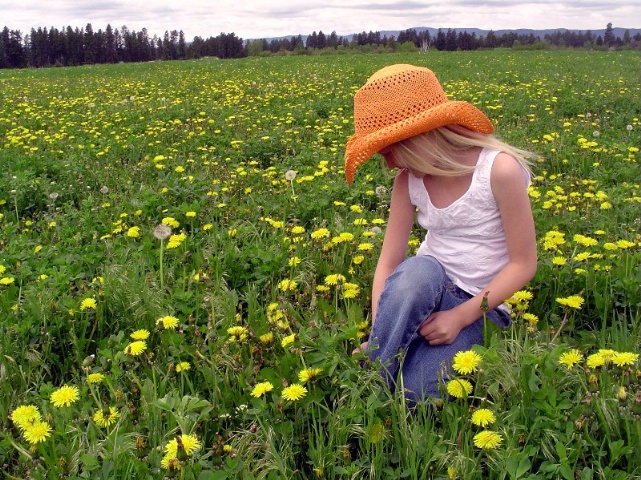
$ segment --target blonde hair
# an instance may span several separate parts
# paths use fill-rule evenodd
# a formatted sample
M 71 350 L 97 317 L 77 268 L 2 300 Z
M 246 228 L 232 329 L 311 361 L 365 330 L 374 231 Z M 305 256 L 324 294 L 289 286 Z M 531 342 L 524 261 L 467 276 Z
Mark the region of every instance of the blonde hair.
M 534 153 L 514 147 L 491 135 L 475 132 L 459 125 L 448 125 L 412 137 L 394 144 L 389 147 L 397 166 L 415 172 L 435 176 L 457 176 L 474 172 L 475 166 L 464 165 L 455 159 L 458 155 L 473 147 L 489 148 L 507 153 L 515 158 L 527 171 L 531 173 L 529 158 L 537 157 Z

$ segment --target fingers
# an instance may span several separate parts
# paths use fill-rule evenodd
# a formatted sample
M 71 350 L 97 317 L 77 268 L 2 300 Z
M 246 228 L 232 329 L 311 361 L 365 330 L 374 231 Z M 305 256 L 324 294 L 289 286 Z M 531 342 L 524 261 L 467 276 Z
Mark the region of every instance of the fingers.
M 363 342 L 359 347 L 355 348 L 352 352 L 352 356 L 361 354 L 365 354 L 368 344 L 368 342 Z

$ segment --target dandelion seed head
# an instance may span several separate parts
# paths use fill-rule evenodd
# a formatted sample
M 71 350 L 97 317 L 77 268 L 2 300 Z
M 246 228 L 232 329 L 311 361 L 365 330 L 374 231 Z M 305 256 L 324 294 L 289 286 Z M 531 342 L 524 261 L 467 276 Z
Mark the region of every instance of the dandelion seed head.
M 153 233 L 154 237 L 159 240 L 166 240 L 170 236 L 172 231 L 170 227 L 164 223 L 160 223 L 154 228 Z

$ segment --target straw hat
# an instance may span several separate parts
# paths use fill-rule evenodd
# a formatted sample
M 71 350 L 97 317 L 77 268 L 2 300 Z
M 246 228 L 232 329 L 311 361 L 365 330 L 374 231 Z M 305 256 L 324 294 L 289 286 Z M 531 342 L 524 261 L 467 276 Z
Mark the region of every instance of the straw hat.
M 396 64 L 384 68 L 374 73 L 356 93 L 354 99 L 354 118 L 355 134 L 347 140 L 345 156 L 345 174 L 348 185 L 352 183 L 356 168 L 364 163 L 374 154 L 395 143 L 446 125 L 458 124 L 477 132 L 488 134 L 493 133 L 494 129 L 489 119 L 479 110 L 467 102 L 449 100 L 433 72 L 427 68 L 404 64 Z

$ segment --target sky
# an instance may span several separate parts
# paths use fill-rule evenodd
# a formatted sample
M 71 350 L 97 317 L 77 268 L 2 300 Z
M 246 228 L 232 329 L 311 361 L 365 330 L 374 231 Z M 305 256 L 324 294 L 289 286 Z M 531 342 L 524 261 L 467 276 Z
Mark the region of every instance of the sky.
M 33 28 L 44 27 L 62 29 L 68 26 L 82 28 L 91 23 L 93 30 L 105 29 L 109 23 L 113 29 L 125 26 L 131 31 L 146 28 L 150 36 L 162 36 L 165 31 L 182 30 L 189 42 L 196 36 L 206 38 L 232 32 L 242 39 L 268 38 L 317 32 L 328 34 L 334 31 L 340 36 L 369 31 L 403 30 L 415 27 L 427 27 L 448 29 L 479 28 L 484 30 L 519 29 L 558 29 L 591 30 L 604 29 L 608 23 L 620 28 L 640 28 L 641 8 L 636 0 L 432 0 L 425 1 L 401 0 L 384 1 L 368 0 L 228 0 L 95 0 L 91 1 L 61 0 L 0 0 L 0 29 L 6 26 L 11 30 L 19 30 L 25 35 Z

